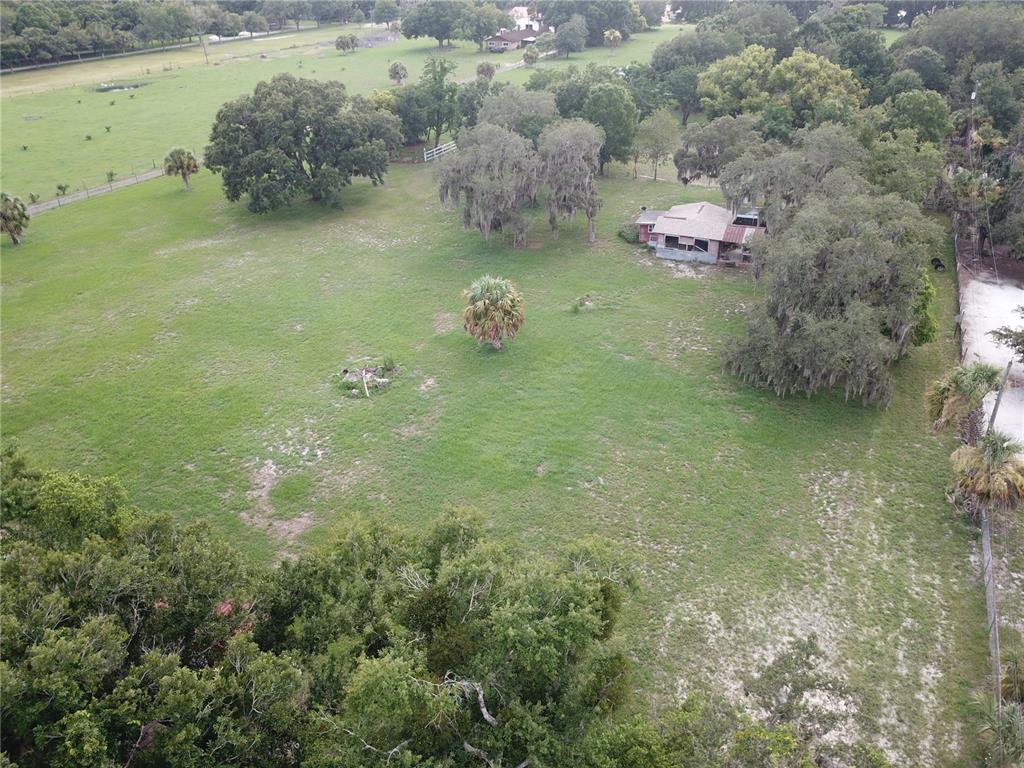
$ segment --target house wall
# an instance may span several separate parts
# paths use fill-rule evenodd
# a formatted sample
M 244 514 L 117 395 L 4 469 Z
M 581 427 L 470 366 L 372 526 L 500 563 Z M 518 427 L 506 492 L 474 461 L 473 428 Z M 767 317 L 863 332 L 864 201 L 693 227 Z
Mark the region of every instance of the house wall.
M 639 237 L 639 243 L 647 243 L 653 237 L 649 232 L 651 225 L 645 224 L 638 225 Z M 658 238 L 655 234 L 654 239 Z
M 709 250 L 706 252 L 681 250 L 673 248 L 666 248 L 658 243 L 655 246 L 656 255 L 660 258 L 674 261 L 713 264 L 717 262 L 720 249 L 720 241 L 709 240 Z
M 695 262 L 709 264 L 714 264 L 717 260 L 717 256 L 711 255 L 711 252 L 687 251 L 656 246 L 656 255 L 660 258 L 668 260 L 683 262 Z

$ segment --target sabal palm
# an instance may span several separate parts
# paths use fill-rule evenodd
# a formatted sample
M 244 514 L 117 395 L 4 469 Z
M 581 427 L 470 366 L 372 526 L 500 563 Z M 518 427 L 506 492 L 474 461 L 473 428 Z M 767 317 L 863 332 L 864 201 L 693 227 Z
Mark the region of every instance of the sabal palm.
M 975 363 L 968 366 L 958 366 L 949 371 L 945 376 L 928 387 L 926 394 L 926 402 L 929 416 L 933 421 L 935 430 L 940 430 L 949 423 L 958 423 L 974 410 L 988 393 L 996 389 L 999 382 L 999 369 L 983 363 Z
M 14 245 L 19 244 L 21 235 L 29 223 L 30 217 L 24 204 L 20 198 L 12 197 L 6 193 L 0 193 L 0 231 L 9 235 Z
M 496 349 L 501 349 L 502 338 L 514 339 L 524 322 L 523 298 L 514 285 L 506 279 L 487 275 L 475 280 L 464 293 L 468 304 L 463 313 L 464 329 L 481 343 L 488 342 Z
M 164 161 L 164 171 L 166 175 L 176 175 L 182 178 L 185 188 L 189 190 L 189 177 L 194 173 L 198 172 L 198 162 L 194 156 L 190 151 L 180 148 L 176 148 L 169 152 Z
M 979 735 L 989 758 L 989 764 L 995 766 L 1019 766 L 1024 758 L 1024 705 L 1012 702 L 1006 702 L 997 707 L 990 697 L 981 697 L 975 705 L 980 711 Z
M 976 445 L 963 445 L 953 453 L 952 460 L 958 483 L 963 490 L 975 494 L 984 505 L 998 508 L 1009 509 L 1016 507 L 1024 495 L 1024 460 L 1019 456 L 1022 446 L 1004 433 L 992 431 L 979 439 Z
M 1017 651 L 1009 655 L 1004 665 L 1004 670 L 1001 682 L 1000 690 L 1003 701 L 1024 705 L 1024 652 Z

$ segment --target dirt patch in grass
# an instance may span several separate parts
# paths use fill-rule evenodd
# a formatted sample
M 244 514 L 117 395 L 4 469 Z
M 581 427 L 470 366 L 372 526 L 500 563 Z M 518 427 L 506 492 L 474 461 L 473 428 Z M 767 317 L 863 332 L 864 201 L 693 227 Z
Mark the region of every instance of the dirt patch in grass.
M 807 525 L 807 532 L 792 541 L 780 539 L 781 555 L 795 576 L 782 588 L 758 589 L 756 581 L 743 584 L 739 581 L 711 585 L 669 605 L 655 636 L 659 665 L 669 677 L 666 688 L 681 697 L 700 687 L 721 692 L 740 706 L 750 706 L 743 692 L 743 678 L 780 654 L 791 641 L 814 634 L 824 654 L 824 672 L 849 683 L 860 705 L 856 716 L 839 708 L 844 723 L 830 737 L 848 743 L 863 739 L 873 743 L 898 764 L 940 765 L 946 755 L 958 754 L 963 737 L 958 726 L 949 727 L 946 661 L 954 651 L 955 629 L 941 598 L 951 587 L 931 561 L 907 555 L 917 550 L 886 517 L 901 514 L 900 490 L 859 471 L 821 468 L 800 476 L 810 504 L 805 514 L 793 516 L 793 525 Z M 641 546 L 675 562 L 683 562 L 688 554 L 663 541 L 640 541 Z M 851 659 L 862 657 L 864 647 L 874 649 L 867 671 Z M 673 656 L 685 636 L 693 657 Z M 715 459 L 727 464 L 733 457 L 721 450 Z M 651 572 L 647 578 L 661 579 L 665 573 Z M 737 590 L 743 591 L 744 600 L 735 600 Z M 897 585 L 888 590 L 878 583 Z
M 433 319 L 433 328 L 435 333 L 440 335 L 449 333 L 455 330 L 457 323 L 457 314 L 450 312 L 437 312 Z
M 425 393 L 429 392 L 437 388 L 437 383 L 435 377 L 427 377 L 419 386 L 418 388 L 420 392 Z
M 672 263 L 672 278 L 702 279 L 708 276 L 706 268 L 700 268 L 688 263 L 678 262 Z
M 426 435 L 426 433 L 421 426 L 415 423 L 403 425 L 395 429 L 395 433 L 401 438 L 422 437 Z
M 242 513 L 241 517 L 247 524 L 266 532 L 282 545 L 282 550 L 278 557 L 282 559 L 294 556 L 289 550 L 297 540 L 315 521 L 312 512 L 306 512 L 289 519 L 276 519 L 270 493 L 282 477 L 282 473 L 273 460 L 268 459 L 255 469 L 251 478 L 251 488 L 246 495 L 253 503 L 253 509 Z

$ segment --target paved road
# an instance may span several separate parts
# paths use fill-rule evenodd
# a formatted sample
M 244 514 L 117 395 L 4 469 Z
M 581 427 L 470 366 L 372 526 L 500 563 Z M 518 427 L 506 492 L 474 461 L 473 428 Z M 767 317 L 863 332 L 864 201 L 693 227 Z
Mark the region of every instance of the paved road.
M 89 189 L 68 194 L 64 196 L 27 205 L 28 213 L 33 216 L 82 200 L 126 187 L 164 175 L 163 170 L 158 168 L 116 180 L 111 183 Z

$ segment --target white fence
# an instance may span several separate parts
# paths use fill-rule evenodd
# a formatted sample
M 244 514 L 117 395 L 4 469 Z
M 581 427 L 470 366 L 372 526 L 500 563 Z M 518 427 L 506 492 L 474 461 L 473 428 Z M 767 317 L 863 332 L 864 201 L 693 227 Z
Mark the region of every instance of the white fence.
M 445 144 L 440 145 L 432 149 L 423 149 L 423 158 L 424 162 L 429 162 L 457 149 L 456 142 L 452 141 Z

